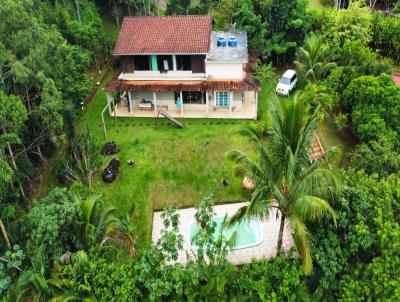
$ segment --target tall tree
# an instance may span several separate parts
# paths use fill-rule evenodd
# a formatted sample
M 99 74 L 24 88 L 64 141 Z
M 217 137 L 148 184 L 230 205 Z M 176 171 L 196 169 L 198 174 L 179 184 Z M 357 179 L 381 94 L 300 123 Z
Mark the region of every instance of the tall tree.
M 269 131 L 268 143 L 265 147 L 264 140 L 251 128 L 244 128 L 242 133 L 247 136 L 250 142 L 254 147 L 258 158 L 254 160 L 243 152 L 234 150 L 229 153 L 230 158 L 235 162 L 239 174 L 252 180 L 256 186 L 251 196 L 250 204 L 241 208 L 231 219 L 232 224 L 249 217 L 268 218 L 271 210 L 276 209 L 280 215 L 280 225 L 277 246 L 277 254 L 281 251 L 285 223 L 289 225 L 296 247 L 302 259 L 305 273 L 311 273 L 312 269 L 311 242 L 311 235 L 307 227 L 306 222 L 317 221 L 326 215 L 331 216 L 335 222 L 335 213 L 326 199 L 329 195 L 338 190 L 339 186 L 337 178 L 327 166 L 329 160 L 335 152 L 329 149 L 318 161 L 310 163 L 308 152 L 309 152 L 314 131 L 318 125 L 319 121 L 315 115 L 309 116 L 303 103 L 296 98 L 282 102 L 279 102 L 271 112 L 272 126 Z
M 66 156 L 68 158 L 64 161 L 65 171 L 65 177 L 72 182 L 76 181 L 80 181 L 84 183 L 89 187 L 91 187 L 93 183 L 93 177 L 101 163 L 99 155 L 99 147 L 94 137 L 87 129 L 83 131 L 79 129 L 76 130 L 69 149 Z
M 17 171 L 18 169 L 15 158 L 13 149 L 13 145 L 20 144 L 21 142 L 20 136 L 25 122 L 28 117 L 25 107 L 21 99 L 17 96 L 10 95 L 10 96 L 5 95 L 1 89 L 0 92 L 0 178 L 3 182 L 0 184 L 4 185 L 11 182 L 13 173 L 12 170 Z M 21 193 L 24 194 L 24 192 L 20 184 Z M 8 153 L 9 161 L 6 155 L 6 151 Z

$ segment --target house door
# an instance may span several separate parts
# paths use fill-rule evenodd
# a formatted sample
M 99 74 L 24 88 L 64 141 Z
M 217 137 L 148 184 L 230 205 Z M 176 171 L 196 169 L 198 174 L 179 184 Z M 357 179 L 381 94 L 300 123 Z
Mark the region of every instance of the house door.
M 230 93 L 226 91 L 222 91 L 224 92 L 216 92 L 216 107 L 229 107 L 230 105 Z

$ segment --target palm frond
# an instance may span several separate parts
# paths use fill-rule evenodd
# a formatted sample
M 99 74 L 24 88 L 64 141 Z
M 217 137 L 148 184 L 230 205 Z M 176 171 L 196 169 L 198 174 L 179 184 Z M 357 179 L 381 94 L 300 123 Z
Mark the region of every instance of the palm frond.
M 247 214 L 247 210 L 248 206 L 244 206 L 240 208 L 239 209 L 232 217 L 231 215 L 230 219 L 227 222 L 227 226 L 229 227 L 245 219 Z
M 314 196 L 308 195 L 304 195 L 296 200 L 293 204 L 291 211 L 294 212 L 296 216 L 301 217 L 305 221 L 317 221 L 321 219 L 325 216 L 331 215 L 336 227 L 336 215 L 334 210 L 327 201 L 321 198 Z
M 298 252 L 301 257 L 303 269 L 306 275 L 312 274 L 313 268 L 311 252 L 311 235 L 308 229 L 305 225 L 300 218 L 293 215 L 289 220 L 289 224 L 292 231 L 292 236 Z
M 311 170 L 306 174 L 305 173 L 297 183 L 294 189 L 294 196 L 309 195 L 313 195 L 323 197 L 329 197 L 331 194 L 336 193 L 340 190 L 340 183 L 333 171 L 329 169 L 318 167 L 317 169 Z
M 244 153 L 240 151 L 236 150 L 231 150 L 233 151 L 228 152 L 228 158 L 236 164 L 235 168 L 236 168 L 237 175 L 238 174 L 242 176 L 248 176 L 254 182 L 257 184 L 261 183 L 263 181 L 264 175 L 260 167 L 248 156 Z

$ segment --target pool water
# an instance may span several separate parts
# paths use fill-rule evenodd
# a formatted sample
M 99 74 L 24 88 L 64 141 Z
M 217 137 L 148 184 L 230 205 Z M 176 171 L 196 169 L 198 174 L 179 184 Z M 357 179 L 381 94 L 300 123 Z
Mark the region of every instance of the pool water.
M 262 225 L 260 221 L 255 219 L 244 221 L 236 224 L 229 228 L 225 227 L 222 232 L 223 236 L 227 239 L 231 238 L 234 232 L 237 232 L 237 236 L 235 244 L 230 250 L 234 250 L 241 249 L 251 247 L 262 243 L 264 234 L 263 235 Z M 192 243 L 192 239 L 198 232 L 201 227 L 198 223 L 194 221 L 189 225 L 188 232 L 189 243 L 192 248 L 196 249 L 198 247 Z M 224 217 L 215 216 L 212 220 L 216 222 L 216 230 L 214 235 L 216 239 L 217 238 L 223 225 Z

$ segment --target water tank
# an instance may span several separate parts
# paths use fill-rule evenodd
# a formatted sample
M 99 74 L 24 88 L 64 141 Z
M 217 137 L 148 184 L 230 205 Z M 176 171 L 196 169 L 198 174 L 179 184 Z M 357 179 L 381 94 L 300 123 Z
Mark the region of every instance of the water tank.
M 219 37 L 217 41 L 217 46 L 220 47 L 225 47 L 226 45 L 226 41 L 224 37 Z
M 238 42 L 237 43 L 237 39 L 233 36 L 231 36 L 228 40 L 228 45 L 232 47 L 236 47 Z

